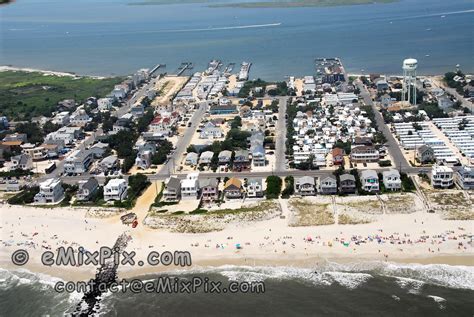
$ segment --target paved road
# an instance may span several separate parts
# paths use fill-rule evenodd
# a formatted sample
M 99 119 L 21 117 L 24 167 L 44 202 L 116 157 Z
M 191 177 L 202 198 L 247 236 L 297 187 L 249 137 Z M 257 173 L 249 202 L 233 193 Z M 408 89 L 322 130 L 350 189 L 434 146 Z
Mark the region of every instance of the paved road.
M 156 78 L 152 78 L 150 82 L 142 86 L 126 103 L 126 105 L 115 110 L 111 114 L 112 116 L 119 117 L 129 112 L 134 103 L 146 94 L 147 91 L 155 86 L 156 81 L 159 80 L 160 76 Z M 94 143 L 96 139 L 104 134 L 102 128 L 98 128 L 98 129 L 84 139 L 79 146 L 72 150 L 69 154 L 75 150 L 79 149 L 83 150 Z M 63 160 L 56 162 L 56 169 L 52 173 L 44 175 L 38 178 L 38 182 L 41 182 L 51 178 L 59 177 L 64 170 L 64 164 L 66 156 Z M 88 177 L 84 178 L 87 179 Z
M 176 165 L 179 163 L 182 157 L 183 153 L 185 153 L 195 132 L 201 121 L 203 116 L 210 106 L 208 101 L 203 102 L 199 103 L 199 107 L 194 113 L 190 121 L 192 125 L 191 127 L 187 127 L 182 137 L 180 136 L 176 146 L 176 150 L 172 153 L 169 160 L 162 168 L 157 175 L 168 176 L 174 173 Z
M 285 153 L 286 149 L 286 138 L 287 130 L 286 121 L 285 117 L 287 108 L 287 103 L 290 97 L 280 97 L 279 100 L 279 105 L 278 120 L 276 128 L 276 133 L 275 156 L 275 171 L 280 172 L 286 170 L 286 157 Z
M 376 109 L 375 105 L 372 100 L 370 94 L 366 88 L 360 80 L 353 81 L 360 90 L 360 95 L 364 100 L 364 104 L 371 106 L 375 114 L 376 123 L 377 123 L 379 131 L 383 133 L 387 140 L 386 144 L 389 151 L 394 161 L 396 168 L 406 173 L 415 173 L 419 170 L 417 168 L 413 168 L 406 160 L 399 146 L 390 130 L 385 123 L 383 118 L 380 112 Z

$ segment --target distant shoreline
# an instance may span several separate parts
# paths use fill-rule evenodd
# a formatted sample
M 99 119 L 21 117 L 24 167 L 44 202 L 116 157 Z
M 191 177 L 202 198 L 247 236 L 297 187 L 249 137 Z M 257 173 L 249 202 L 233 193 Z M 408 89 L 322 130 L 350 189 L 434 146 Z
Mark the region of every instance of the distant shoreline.
M 85 78 L 104 79 L 116 77 L 123 77 L 131 74 L 118 75 L 114 76 L 102 76 L 82 74 L 77 74 L 73 72 L 61 71 L 56 71 L 40 69 L 28 67 L 17 67 L 5 65 L 0 65 L 0 73 L 9 71 L 18 72 L 33 72 L 42 73 L 46 75 L 50 75 L 62 77 L 69 76 L 67 77 L 81 78 Z M 347 72 L 347 77 L 355 77 L 368 76 L 372 73 L 368 72 L 364 74 Z M 435 77 L 444 76 L 444 74 L 418 74 L 418 76 L 423 77 Z M 258 78 L 269 81 L 282 81 L 284 80 L 283 76 L 281 79 L 269 79 L 262 76 L 257 76 Z M 394 74 L 383 72 L 375 72 L 378 73 L 385 74 L 391 76 L 402 76 L 402 74 Z M 305 75 L 298 76 L 294 75 L 295 78 L 301 78 Z
M 213 8 L 285 8 L 316 7 L 327 7 L 346 6 L 359 5 L 382 4 L 397 2 L 401 0 L 298 0 L 274 1 L 262 1 L 244 2 L 222 3 L 218 3 L 218 1 L 202 0 L 181 0 L 177 1 L 171 0 L 144 0 L 146 1 L 132 2 L 128 3 L 128 5 L 168 5 L 191 4 L 204 4 L 208 7 Z
M 16 67 L 5 65 L 0 65 L 0 72 L 4 72 L 8 71 L 19 72 L 42 73 L 46 75 L 50 75 L 54 76 L 65 77 L 82 78 L 84 77 L 98 79 L 102 79 L 111 78 L 115 76 L 103 76 L 83 75 L 77 74 L 70 72 L 55 71 L 38 69 L 34 68 L 24 67 Z

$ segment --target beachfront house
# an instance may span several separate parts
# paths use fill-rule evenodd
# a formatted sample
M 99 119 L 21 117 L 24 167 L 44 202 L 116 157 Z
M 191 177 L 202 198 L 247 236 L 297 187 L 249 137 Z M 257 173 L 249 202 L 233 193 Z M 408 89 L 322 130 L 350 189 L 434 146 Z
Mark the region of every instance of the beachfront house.
M 306 196 L 315 195 L 316 193 L 315 183 L 315 179 L 313 177 L 307 176 L 302 176 L 304 177 L 295 178 L 294 186 L 294 190 L 296 195 Z
M 447 166 L 443 166 L 435 164 L 432 166 L 431 177 L 431 183 L 434 188 L 447 188 L 452 187 L 454 183 L 453 176 L 454 174 L 453 169 Z
M 388 190 L 396 191 L 397 190 L 401 190 L 401 180 L 399 171 L 395 169 L 391 169 L 382 173 L 383 177 L 383 181 L 384 187 Z
M 163 192 L 163 197 L 165 201 L 177 201 L 180 199 L 181 195 L 181 183 L 179 179 L 175 177 L 169 177 L 165 182 L 165 188 Z
M 464 190 L 474 189 L 474 167 L 464 166 L 463 166 L 456 172 L 455 177 L 455 181 L 458 186 Z
M 218 200 L 218 184 L 217 179 L 213 178 L 209 178 L 207 179 L 203 179 L 199 181 L 199 185 L 201 193 L 201 198 L 204 203 L 210 203 L 214 201 Z
M 90 177 L 87 181 L 80 181 L 78 182 L 79 188 L 77 193 L 76 196 L 77 201 L 89 201 L 94 195 L 98 189 L 99 185 L 98 181 L 94 177 Z
M 198 177 L 199 179 L 199 173 L 191 173 L 187 175 L 186 179 L 182 180 L 181 183 L 181 198 L 184 199 L 196 199 L 198 198 L 199 186 Z
M 104 200 L 107 201 L 121 201 L 126 199 L 127 195 L 128 185 L 126 180 L 124 179 L 111 179 L 104 187 Z
M 248 199 L 249 198 L 256 198 L 263 197 L 264 193 L 263 188 L 263 184 L 262 179 L 258 178 L 249 178 L 247 181 L 247 190 L 246 190 Z
M 356 193 L 356 181 L 354 175 L 348 174 L 342 174 L 339 179 L 339 184 L 340 182 L 339 189 L 340 193 L 347 194 L 352 194 Z
M 377 173 L 373 170 L 364 170 L 360 173 L 360 177 L 361 185 L 363 190 L 369 192 L 378 192 L 379 190 L 379 179 Z
M 231 199 L 242 198 L 243 192 L 242 183 L 239 179 L 235 178 L 231 178 L 225 183 L 224 188 L 224 194 L 227 199 Z
M 47 203 L 56 203 L 60 201 L 64 198 L 64 192 L 61 180 L 56 178 L 52 178 L 40 183 L 40 189 L 38 193 L 34 197 L 34 202 L 42 204 Z
M 337 192 L 337 181 L 335 177 L 331 175 L 328 176 L 319 178 L 318 180 L 319 182 L 319 192 L 322 194 L 336 194 Z

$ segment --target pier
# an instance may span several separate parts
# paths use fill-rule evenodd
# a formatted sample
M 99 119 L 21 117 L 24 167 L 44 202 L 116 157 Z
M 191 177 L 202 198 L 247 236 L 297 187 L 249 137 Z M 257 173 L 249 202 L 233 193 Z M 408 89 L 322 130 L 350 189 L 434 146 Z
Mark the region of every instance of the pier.
M 151 76 L 160 68 L 163 68 L 167 66 L 164 64 L 157 64 L 154 68 L 153 67 L 149 73 L 150 77 Z
M 193 69 L 193 63 L 189 62 L 182 62 L 180 66 L 176 72 L 176 76 L 181 76 L 185 71 Z

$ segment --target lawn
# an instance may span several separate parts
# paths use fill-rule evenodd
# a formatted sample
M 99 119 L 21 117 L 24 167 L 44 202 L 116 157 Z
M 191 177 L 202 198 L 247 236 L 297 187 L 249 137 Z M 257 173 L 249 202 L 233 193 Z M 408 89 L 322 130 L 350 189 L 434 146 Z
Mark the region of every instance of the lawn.
M 124 78 L 117 77 L 101 79 L 86 77 L 79 77 L 48 75 L 37 72 L 5 71 L 0 73 L 0 115 L 6 115 L 9 119 L 22 120 L 27 120 L 39 115 L 50 116 L 59 101 L 66 99 L 75 99 L 77 103 L 84 101 L 89 97 L 105 97 L 113 88 L 117 84 L 121 82 Z

